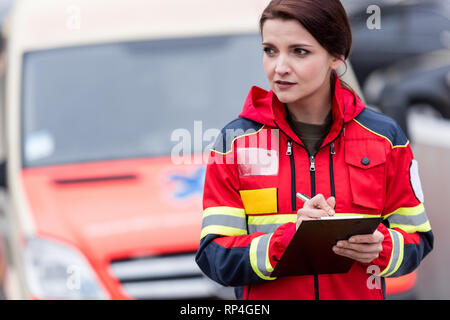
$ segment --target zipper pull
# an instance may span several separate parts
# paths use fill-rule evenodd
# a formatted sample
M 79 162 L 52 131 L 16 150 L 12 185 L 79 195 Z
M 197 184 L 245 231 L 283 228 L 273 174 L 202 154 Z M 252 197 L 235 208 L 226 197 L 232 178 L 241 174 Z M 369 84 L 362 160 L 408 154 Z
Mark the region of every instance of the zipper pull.
M 315 171 L 315 158 L 314 156 L 310 156 L 310 171 Z
M 291 141 L 287 141 L 287 148 L 286 155 L 291 156 L 292 154 L 292 143 Z
M 335 153 L 335 149 L 334 142 L 332 142 L 330 146 L 330 153 L 333 155 L 337 154 Z

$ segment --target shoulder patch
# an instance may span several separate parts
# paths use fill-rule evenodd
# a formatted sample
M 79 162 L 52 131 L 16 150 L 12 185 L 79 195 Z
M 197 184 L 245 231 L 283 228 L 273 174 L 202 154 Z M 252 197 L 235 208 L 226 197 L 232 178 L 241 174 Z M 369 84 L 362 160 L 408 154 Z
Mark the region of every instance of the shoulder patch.
M 403 147 L 409 144 L 408 139 L 402 130 L 396 122 L 391 118 L 385 115 L 375 111 L 368 108 L 365 108 L 354 120 L 360 125 L 369 131 L 388 140 L 393 148 L 398 147 Z
M 409 171 L 410 173 L 410 183 L 415 195 L 418 200 L 422 203 L 424 202 L 424 196 L 423 192 L 420 178 L 419 174 L 418 163 L 414 158 L 411 162 Z
M 218 136 L 212 149 L 210 150 L 219 153 L 225 154 L 231 151 L 234 142 L 237 138 L 257 133 L 259 131 L 264 127 L 264 124 L 259 123 L 243 118 L 239 117 L 229 123 L 223 128 Z

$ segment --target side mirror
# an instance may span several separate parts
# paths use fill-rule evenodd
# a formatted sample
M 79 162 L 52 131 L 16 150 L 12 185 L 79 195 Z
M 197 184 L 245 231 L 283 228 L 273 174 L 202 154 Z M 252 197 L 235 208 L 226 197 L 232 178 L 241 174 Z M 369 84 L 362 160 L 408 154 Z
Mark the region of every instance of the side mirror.
M 0 160 L 0 188 L 7 188 L 7 175 L 6 164 L 6 160 L 2 160 L 1 162 Z

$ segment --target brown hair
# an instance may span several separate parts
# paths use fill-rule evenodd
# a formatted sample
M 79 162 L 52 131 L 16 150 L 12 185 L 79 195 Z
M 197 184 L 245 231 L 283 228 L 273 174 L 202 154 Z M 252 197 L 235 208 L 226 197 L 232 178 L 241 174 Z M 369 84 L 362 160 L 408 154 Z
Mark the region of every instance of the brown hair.
M 340 1 L 341 0 L 272 0 L 264 10 L 260 18 L 259 26 L 261 35 L 265 21 L 269 19 L 297 20 L 328 52 L 330 55 L 339 58 L 342 54 L 346 60 L 350 54 L 352 46 L 352 33 L 349 21 L 345 10 Z M 342 81 L 342 86 L 353 91 L 349 85 Z M 331 75 L 331 80 L 334 81 L 334 71 Z

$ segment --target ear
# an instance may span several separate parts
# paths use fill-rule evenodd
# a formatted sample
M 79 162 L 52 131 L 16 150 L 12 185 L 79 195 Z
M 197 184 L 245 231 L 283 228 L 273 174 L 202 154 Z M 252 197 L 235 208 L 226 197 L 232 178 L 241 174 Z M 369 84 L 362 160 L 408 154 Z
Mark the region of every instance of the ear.
M 331 66 L 330 64 L 331 69 L 335 70 L 335 71 L 344 63 L 345 59 L 346 58 L 342 55 L 338 56 L 340 57 L 331 57 Z

